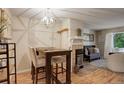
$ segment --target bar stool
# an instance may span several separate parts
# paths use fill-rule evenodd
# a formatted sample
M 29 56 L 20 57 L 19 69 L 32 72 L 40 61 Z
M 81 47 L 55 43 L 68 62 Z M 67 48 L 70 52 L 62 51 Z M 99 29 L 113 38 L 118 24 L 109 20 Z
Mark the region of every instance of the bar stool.
M 37 53 L 35 48 L 30 48 L 31 64 L 31 72 L 33 83 L 36 83 L 37 85 L 38 81 L 38 80 L 43 79 L 45 79 L 45 76 L 44 76 L 40 78 L 38 77 L 39 75 L 39 73 L 41 73 L 45 72 L 45 58 L 41 58 L 37 56 Z
M 44 54 L 40 54 L 40 56 L 37 55 L 39 54 L 37 50 L 36 49 L 38 48 L 30 48 L 31 63 L 32 64 L 31 67 L 31 72 L 33 83 L 36 83 L 37 85 L 38 81 L 38 80 L 47 78 L 45 76 L 40 78 L 38 77 L 40 73 L 44 73 L 45 75 L 45 61 L 46 63 L 45 59 L 45 55 Z M 52 57 L 51 63 L 52 67 L 51 70 L 52 68 L 52 74 L 54 74 L 56 81 L 58 78 L 58 74 L 64 74 L 62 73 L 66 72 L 66 68 L 65 70 L 63 63 L 65 62 L 65 60 L 64 56 L 56 56 Z M 52 77 L 53 80 L 51 81 L 55 81 L 54 80 Z M 58 70 L 61 69 L 61 71 Z M 54 66 L 55 63 L 55 68 Z
M 65 56 L 54 56 L 54 58 L 53 56 L 51 60 L 52 64 L 52 73 L 55 77 L 56 81 L 58 78 L 59 73 L 60 74 L 64 74 L 62 73 L 66 72 L 66 69 L 64 68 Z M 52 78 L 52 83 L 54 83 L 54 78 Z M 54 65 L 55 63 L 55 67 L 54 69 Z M 61 71 L 58 70 L 61 69 Z M 55 72 L 54 70 L 55 68 Z

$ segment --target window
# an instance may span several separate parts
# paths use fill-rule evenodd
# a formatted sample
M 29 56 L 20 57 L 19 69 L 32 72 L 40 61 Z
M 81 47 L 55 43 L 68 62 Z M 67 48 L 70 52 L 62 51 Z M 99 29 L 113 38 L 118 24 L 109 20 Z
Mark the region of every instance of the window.
M 115 34 L 114 35 L 114 39 L 113 37 L 114 43 L 114 47 L 117 48 L 124 48 L 124 33 L 117 33 Z

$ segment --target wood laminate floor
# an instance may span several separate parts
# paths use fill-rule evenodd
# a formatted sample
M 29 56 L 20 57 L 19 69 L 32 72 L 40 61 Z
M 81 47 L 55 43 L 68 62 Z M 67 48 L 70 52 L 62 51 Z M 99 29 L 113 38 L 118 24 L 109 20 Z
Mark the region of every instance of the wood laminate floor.
M 91 64 L 87 63 L 83 66 L 85 67 L 81 69 L 77 74 L 73 73 L 72 74 L 71 76 L 72 84 L 124 84 L 124 73 L 119 73 L 113 72 L 107 69 L 108 68 L 101 67 L 97 67 Z M 31 76 L 30 72 L 23 72 L 25 73 L 21 73 L 17 74 L 17 83 L 20 84 L 32 84 Z M 40 80 L 39 83 L 41 84 L 45 82 L 45 80 Z M 61 75 L 63 74 L 61 74 L 60 78 L 64 76 L 66 74 Z
M 72 84 L 124 84 L 124 73 L 119 73 L 113 72 L 105 68 L 99 67 L 94 66 L 88 63 L 89 64 L 85 64 L 84 68 L 80 70 L 77 74 L 73 73 L 72 74 L 71 76 Z M 18 74 L 18 83 L 28 84 L 32 83 L 30 72 L 24 72 L 26 73 L 22 73 Z M 40 83 L 44 83 L 45 80 L 41 80 L 41 81 L 38 82 Z

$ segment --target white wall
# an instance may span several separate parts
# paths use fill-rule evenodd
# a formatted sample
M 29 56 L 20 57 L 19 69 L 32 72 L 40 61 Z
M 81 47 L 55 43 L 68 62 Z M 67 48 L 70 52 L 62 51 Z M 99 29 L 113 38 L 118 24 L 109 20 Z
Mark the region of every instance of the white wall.
M 63 19 L 62 23 L 61 24 L 60 30 L 67 28 L 68 30 L 69 31 L 65 31 L 61 33 L 60 34 L 61 39 L 60 37 L 61 41 L 60 39 L 61 47 L 63 49 L 69 49 L 70 46 L 69 45 L 70 41 L 69 40 L 70 35 L 68 34 L 70 33 L 69 26 L 70 22 L 69 24 L 70 20 L 68 19 Z
M 84 27 L 84 23 L 81 21 L 73 19 L 70 19 L 70 37 L 75 37 L 77 34 L 77 32 L 76 32 L 78 28 L 82 29 L 83 31 Z
M 84 32 L 85 33 L 94 34 L 94 41 L 83 41 L 83 45 L 95 45 L 97 43 L 95 42 L 96 40 L 95 36 L 96 37 L 95 31 L 92 30 L 87 28 L 84 28 L 83 30 L 82 37 Z
M 47 27 L 42 24 L 38 23 L 38 24 L 33 21 L 31 24 L 36 24 L 31 26 L 32 29 L 30 29 L 29 34 L 29 45 L 35 47 L 55 47 L 60 48 L 60 34 L 57 33 L 58 30 L 60 25 L 62 25 L 60 23 L 56 23 L 55 25 L 48 27 Z
M 18 72 L 26 70 L 29 70 L 30 68 L 30 63 L 28 49 L 28 25 L 29 19 L 25 18 L 20 17 L 22 18 L 13 17 L 12 26 L 12 42 L 15 42 L 16 44 L 16 48 L 17 52 L 16 50 L 17 54 L 17 70 Z
M 43 26 L 44 25 L 38 24 L 34 25 L 36 22 L 24 17 L 13 17 L 12 26 L 12 38 L 13 42 L 16 42 L 17 50 L 17 71 L 20 72 L 27 70 L 30 70 L 30 60 L 29 51 L 29 47 L 55 47 L 60 48 L 60 35 L 57 33 L 56 32 L 58 29 L 59 24 L 54 27 L 52 27 L 48 28 Z
M 94 34 L 94 41 L 92 42 L 87 41 L 83 41 L 83 45 L 95 45 L 95 32 L 93 30 L 89 29 L 88 28 L 85 24 L 84 22 L 83 24 L 83 21 L 72 19 L 70 19 L 70 37 L 74 37 L 77 36 L 77 30 L 79 27 L 82 31 L 82 35 L 81 36 L 83 39 L 83 33 L 87 33 Z
M 93 30 L 87 28 L 89 27 L 85 26 L 85 22 L 84 24 L 82 21 L 74 19 L 63 19 L 63 20 L 59 28 L 60 30 L 66 28 L 70 29 L 68 30 L 70 31 L 62 32 L 60 35 L 61 39 L 60 37 L 61 47 L 61 48 L 65 49 L 69 49 L 71 46 L 71 44 L 70 39 L 76 36 L 77 36 L 77 30 L 79 27 L 82 31 L 82 33 L 81 37 L 83 38 L 83 33 L 87 33 L 94 34 L 94 41 L 93 42 L 91 41 L 83 41 L 83 45 L 95 45 L 95 40 L 96 42 L 95 38 L 96 40 L 95 36 L 96 38 L 95 33 Z
M 54 26 L 50 26 L 49 28 L 45 27 L 44 25 L 39 23 L 39 22 L 40 21 L 35 19 L 31 20 L 25 17 L 12 17 L 12 42 L 16 42 L 17 50 L 17 70 L 18 72 L 28 70 L 30 69 L 30 60 L 29 51 L 29 47 L 52 47 L 68 49 L 70 46 L 70 38 L 74 36 L 76 36 L 76 32 L 77 28 L 81 28 L 84 31 L 88 33 L 94 33 L 94 32 L 87 29 L 88 30 L 84 30 L 85 27 L 83 22 L 78 20 L 70 19 L 66 19 L 61 22 L 57 22 Z M 63 29 L 63 28 L 67 28 L 70 30 L 66 32 L 64 32 L 61 34 L 57 33 L 57 31 Z M 86 42 L 85 42 L 83 43 L 86 44 L 90 44 Z M 91 44 L 93 44 L 93 43 L 89 43 Z
M 68 39 L 69 35 L 67 31 L 64 32 L 62 32 L 61 35 L 61 48 L 64 49 L 69 49 L 69 37 Z

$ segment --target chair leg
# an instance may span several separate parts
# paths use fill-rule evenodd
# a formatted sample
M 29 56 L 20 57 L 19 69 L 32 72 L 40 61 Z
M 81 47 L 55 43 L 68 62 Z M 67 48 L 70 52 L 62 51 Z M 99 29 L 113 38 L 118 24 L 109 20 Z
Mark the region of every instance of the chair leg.
M 31 77 L 32 75 L 31 79 L 33 80 L 33 64 L 31 64 Z
M 38 69 L 36 69 L 36 85 L 38 82 Z
M 58 78 L 58 64 L 56 62 L 56 81 Z
M 91 59 L 89 57 L 89 62 L 91 62 Z
M 35 68 L 32 62 L 31 73 L 33 82 L 32 82 L 34 85 L 35 81 Z
M 45 68 L 43 68 L 43 72 L 45 72 Z
M 63 66 L 63 61 L 61 64 L 62 75 L 64 73 Z
M 52 74 L 53 76 L 53 70 L 54 68 L 52 64 L 51 67 Z M 52 85 L 53 83 L 54 85 L 54 80 L 52 76 Z

